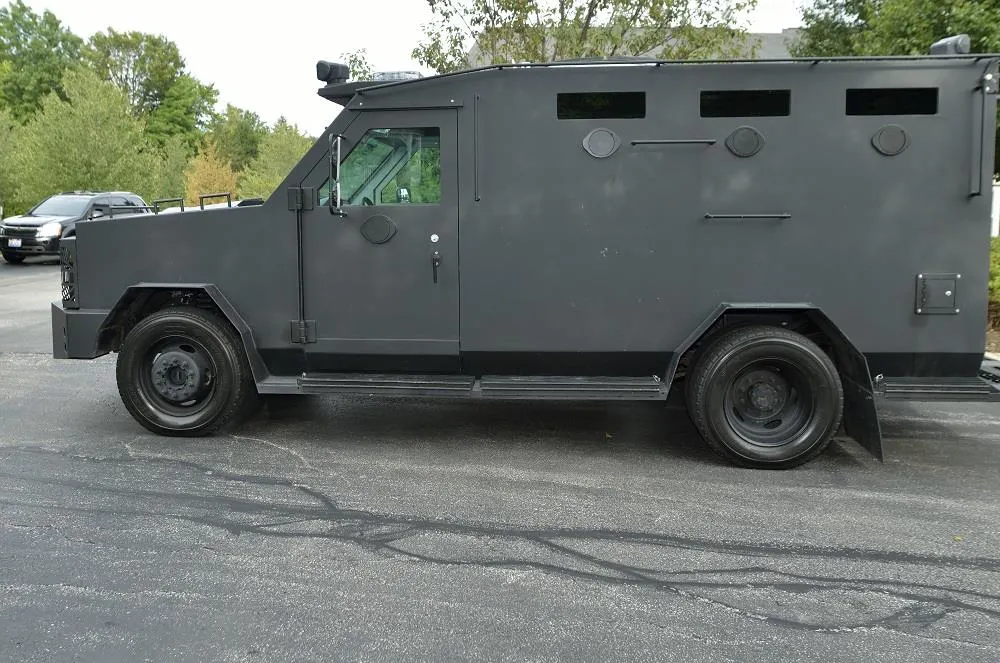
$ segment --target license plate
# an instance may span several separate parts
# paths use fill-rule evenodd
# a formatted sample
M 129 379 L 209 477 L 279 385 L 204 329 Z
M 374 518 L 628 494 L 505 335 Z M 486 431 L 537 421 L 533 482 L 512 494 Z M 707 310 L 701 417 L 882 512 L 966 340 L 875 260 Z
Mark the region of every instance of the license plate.
M 22 245 L 22 240 L 19 238 L 10 238 L 8 244 L 9 248 L 20 248 Z

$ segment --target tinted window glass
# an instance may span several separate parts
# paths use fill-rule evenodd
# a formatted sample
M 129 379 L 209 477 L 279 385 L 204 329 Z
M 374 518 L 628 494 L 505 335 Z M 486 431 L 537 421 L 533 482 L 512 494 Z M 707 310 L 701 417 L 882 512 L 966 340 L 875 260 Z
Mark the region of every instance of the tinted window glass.
M 644 118 L 646 114 L 646 100 L 644 92 L 590 92 L 586 93 L 557 93 L 557 119 L 633 119 Z
M 40 204 L 30 212 L 31 215 L 38 216 L 76 216 L 84 213 L 92 197 L 67 195 L 58 195 L 49 198 Z
M 846 114 L 850 116 L 900 115 L 935 115 L 938 111 L 938 88 L 873 88 L 871 89 L 847 89 L 846 94 Z
M 341 163 L 340 180 L 342 204 L 348 205 L 377 204 L 386 205 L 423 203 L 428 204 L 439 203 L 441 198 L 441 173 L 440 130 L 436 127 L 411 128 L 373 129 L 367 132 Z M 320 190 L 320 204 L 328 204 L 331 193 L 330 180 L 326 180 Z
M 712 118 L 788 116 L 790 112 L 791 90 L 715 90 L 713 91 L 702 91 L 700 101 L 701 117 Z

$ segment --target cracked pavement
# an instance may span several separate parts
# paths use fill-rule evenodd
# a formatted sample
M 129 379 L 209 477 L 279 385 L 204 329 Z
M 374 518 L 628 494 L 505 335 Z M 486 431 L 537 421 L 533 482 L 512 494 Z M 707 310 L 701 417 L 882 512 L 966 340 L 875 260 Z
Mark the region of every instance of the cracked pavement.
M 704 448 L 677 398 L 668 404 L 590 405 L 379 400 L 358 397 L 274 398 L 260 415 L 232 434 L 197 440 L 158 438 L 128 417 L 114 384 L 114 356 L 88 362 L 51 360 L 46 307 L 57 296 L 58 270 L 50 265 L 0 266 L 0 319 L 18 324 L 0 324 L 0 641 L 0 661 L 512 660 L 635 661 L 997 661 L 1000 651 L 1000 407 L 974 404 L 893 405 L 882 408 L 887 461 L 879 464 L 851 441 L 839 441 L 819 460 L 789 473 L 731 468 Z

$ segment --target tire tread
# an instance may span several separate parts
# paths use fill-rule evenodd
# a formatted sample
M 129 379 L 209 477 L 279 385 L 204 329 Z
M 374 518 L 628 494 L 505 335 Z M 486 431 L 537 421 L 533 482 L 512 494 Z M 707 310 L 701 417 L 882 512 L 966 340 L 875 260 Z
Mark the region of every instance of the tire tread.
M 701 350 L 699 359 L 689 375 L 690 382 L 686 391 L 688 412 L 701 437 L 716 454 L 742 467 L 761 469 L 789 469 L 809 462 L 824 452 L 831 442 L 843 419 L 843 389 L 839 373 L 834 363 L 825 352 L 814 343 L 800 334 L 778 327 L 763 325 L 747 325 L 719 335 Z M 837 398 L 841 406 L 826 438 L 803 454 L 784 461 L 757 461 L 746 458 L 732 451 L 716 437 L 709 424 L 709 415 L 706 401 L 708 382 L 719 366 L 730 353 L 749 342 L 766 338 L 788 340 L 807 347 L 819 356 L 836 378 Z
M 157 434 L 175 437 L 202 437 L 212 435 L 232 424 L 240 423 L 254 413 L 259 402 L 259 397 L 242 342 L 227 320 L 215 312 L 201 308 L 180 306 L 162 309 L 145 317 L 134 326 L 124 340 L 122 350 L 119 354 L 116 368 L 120 396 L 124 404 L 134 418 L 148 430 Z M 218 414 L 205 424 L 191 429 L 169 429 L 146 418 L 134 404 L 128 391 L 135 388 L 128 381 L 130 367 L 126 351 L 128 337 L 169 317 L 175 321 L 186 319 L 197 325 L 209 328 L 216 335 L 228 354 L 236 358 L 233 368 L 234 396 Z

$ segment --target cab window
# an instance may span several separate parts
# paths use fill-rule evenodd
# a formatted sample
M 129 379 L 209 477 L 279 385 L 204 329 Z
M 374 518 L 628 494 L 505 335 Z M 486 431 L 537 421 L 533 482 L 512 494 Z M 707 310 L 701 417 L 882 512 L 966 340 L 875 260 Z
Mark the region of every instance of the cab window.
M 436 127 L 373 129 L 367 132 L 342 161 L 340 172 L 341 199 L 343 205 L 380 205 L 439 204 L 441 199 L 440 129 Z M 320 188 L 320 203 L 327 205 L 331 194 L 331 184 L 328 178 Z

